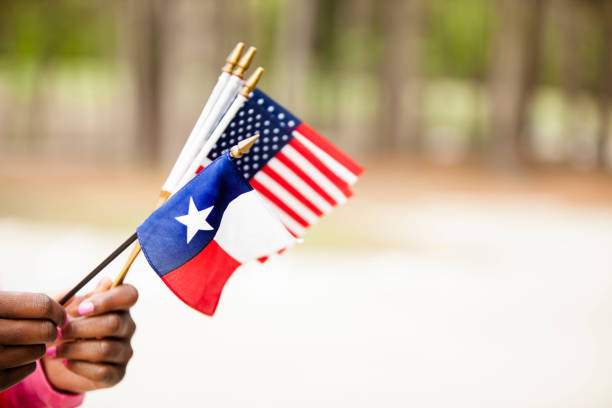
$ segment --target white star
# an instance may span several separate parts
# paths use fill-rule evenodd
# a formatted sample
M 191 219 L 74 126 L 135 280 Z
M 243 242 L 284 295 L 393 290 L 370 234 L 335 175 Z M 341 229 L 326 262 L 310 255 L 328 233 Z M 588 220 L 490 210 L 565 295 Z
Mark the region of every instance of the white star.
M 199 230 L 213 230 L 213 228 L 206 220 L 206 219 L 214 207 L 212 206 L 200 211 L 197 208 L 191 196 L 190 199 L 188 214 L 183 216 L 175 217 L 177 221 L 187 226 L 187 244 L 189 243 Z

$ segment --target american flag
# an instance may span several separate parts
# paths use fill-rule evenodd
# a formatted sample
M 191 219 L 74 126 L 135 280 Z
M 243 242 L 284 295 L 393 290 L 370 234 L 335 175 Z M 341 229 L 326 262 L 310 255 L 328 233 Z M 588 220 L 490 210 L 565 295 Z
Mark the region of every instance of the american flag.
M 316 222 L 334 207 L 345 202 L 352 194 L 350 186 L 355 183 L 363 168 L 343 152 L 260 90 L 256 89 L 238 112 L 208 156 L 211 161 L 241 140 L 259 133 L 260 138 L 250 151 L 236 161 L 245 179 L 262 195 L 289 231 L 297 237 L 303 236 L 307 228 Z

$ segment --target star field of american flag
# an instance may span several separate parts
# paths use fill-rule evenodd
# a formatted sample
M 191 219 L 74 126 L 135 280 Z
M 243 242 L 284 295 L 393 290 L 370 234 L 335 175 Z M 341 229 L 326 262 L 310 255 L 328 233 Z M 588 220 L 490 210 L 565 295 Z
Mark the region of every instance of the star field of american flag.
M 240 141 L 257 133 L 261 136 L 251 150 L 236 162 L 245 179 L 261 194 L 290 232 L 296 236 L 301 237 L 309 226 L 316 222 L 324 214 L 330 212 L 333 207 L 346 201 L 352 194 L 350 187 L 355 182 L 364 169 L 343 152 L 260 90 L 256 89 L 251 94 L 245 104 L 238 112 L 207 157 L 213 160 Z

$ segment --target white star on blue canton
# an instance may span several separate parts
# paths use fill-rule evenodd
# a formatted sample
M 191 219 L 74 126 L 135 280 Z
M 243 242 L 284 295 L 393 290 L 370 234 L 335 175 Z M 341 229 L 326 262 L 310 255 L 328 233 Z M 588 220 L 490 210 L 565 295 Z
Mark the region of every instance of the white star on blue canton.
M 187 245 L 191 241 L 198 231 L 202 230 L 205 231 L 214 229 L 206 220 L 214 206 L 211 206 L 203 210 L 198 210 L 194 202 L 192 197 L 190 197 L 189 209 L 187 214 L 183 216 L 175 217 L 177 221 L 183 224 L 187 227 Z

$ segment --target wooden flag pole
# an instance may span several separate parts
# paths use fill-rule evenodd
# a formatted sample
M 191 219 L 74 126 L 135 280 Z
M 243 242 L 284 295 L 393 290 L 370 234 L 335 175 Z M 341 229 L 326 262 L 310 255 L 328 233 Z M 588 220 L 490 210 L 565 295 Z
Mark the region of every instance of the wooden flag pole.
M 137 240 L 137 233 L 135 232 L 127 239 L 84 278 L 64 296 L 63 296 L 59 302 L 61 305 L 65 305 L 71 298 L 119 255 L 135 241 L 137 242 L 130 258 L 132 263 L 136 256 L 140 252 L 141 248 Z M 241 141 L 230 149 L 230 156 L 233 158 L 239 158 L 249 151 L 258 139 L 260 134 L 257 134 Z M 156 208 L 160 206 L 168 199 L 169 195 L 160 196 L 160 199 Z M 123 277 L 127 274 L 129 267 L 124 267 L 122 271 Z M 117 286 L 114 282 L 112 286 Z
M 241 141 L 230 149 L 230 156 L 233 158 L 239 158 L 246 154 L 260 137 L 259 133 Z M 126 263 L 117 277 L 111 286 L 111 288 L 120 285 L 127 274 L 130 267 L 140 252 L 141 248 L 139 243 L 137 240 L 133 249 Z M 161 192 L 167 194 L 162 194 L 156 206 L 156 209 L 166 202 L 170 195 L 168 192 Z M 98 271 L 90 277 L 84 279 L 85 283 L 83 285 L 96 275 L 100 271 Z M 77 287 L 74 293 L 82 287 L 77 285 Z M 100 270 L 110 262 L 109 261 L 100 268 Z M 123 251 L 124 247 L 117 255 Z M 73 293 L 70 297 L 74 295 Z
M 263 68 L 258 67 L 245 83 L 235 100 L 221 120 L 219 124 L 211 136 L 206 142 L 196 157 L 190 165 L 176 188 L 179 189 L 189 181 L 196 174 L 196 170 L 220 137 L 225 128 L 226 128 L 247 99 L 251 91 L 255 88 L 263 73 Z M 130 268 L 140 252 L 140 246 L 137 242 L 124 266 L 110 287 L 114 288 L 122 283 Z M 162 190 L 156 208 L 166 202 L 172 193 L 166 190 Z M 241 141 L 251 140 L 252 138 Z M 255 143 L 256 137 L 252 143 Z
M 114 288 L 122 283 L 130 268 L 133 263 L 137 257 L 141 250 L 140 244 L 137 240 L 131 252 L 120 272 L 112 283 L 111 288 Z M 170 196 L 169 192 L 163 190 L 160 192 L 160 196 L 155 207 L 156 210 L 158 208 L 166 202 Z

